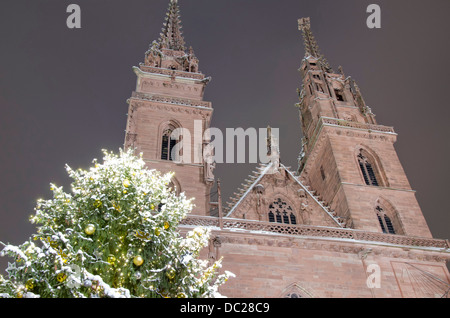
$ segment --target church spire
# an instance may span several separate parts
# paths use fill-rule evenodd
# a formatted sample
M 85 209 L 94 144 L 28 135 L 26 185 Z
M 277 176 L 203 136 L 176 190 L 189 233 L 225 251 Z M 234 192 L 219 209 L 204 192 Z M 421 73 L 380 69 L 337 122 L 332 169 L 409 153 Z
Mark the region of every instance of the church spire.
M 303 35 L 305 50 L 305 57 L 311 56 L 318 59 L 322 67 L 328 72 L 332 71 L 332 70 L 328 62 L 325 58 L 320 52 L 319 47 L 315 39 L 311 30 L 310 21 L 310 17 L 306 17 L 298 20 L 298 26 L 300 31 L 302 31 Z
M 185 51 L 185 42 L 182 33 L 181 28 L 182 30 L 180 15 L 180 11 L 178 3 L 178 0 L 170 0 L 169 6 L 165 21 L 164 26 L 160 35 L 161 36 L 159 40 L 161 48 L 171 49 L 177 51 Z
M 160 36 L 159 41 L 153 41 L 145 54 L 145 60 L 144 64 L 147 66 L 194 73 L 198 73 L 199 60 L 195 55 L 192 47 L 186 48 L 181 29 L 182 29 L 180 15 L 180 10 L 178 0 L 170 0 L 169 6 Z

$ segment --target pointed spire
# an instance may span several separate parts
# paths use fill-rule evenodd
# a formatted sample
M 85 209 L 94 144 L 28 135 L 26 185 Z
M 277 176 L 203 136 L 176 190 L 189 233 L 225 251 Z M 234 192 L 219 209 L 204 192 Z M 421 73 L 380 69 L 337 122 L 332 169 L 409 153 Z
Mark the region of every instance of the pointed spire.
M 298 20 L 298 26 L 300 31 L 302 31 L 303 35 L 305 50 L 305 57 L 311 56 L 317 58 L 322 66 L 327 72 L 332 71 L 330 66 L 326 59 L 320 52 L 319 47 L 315 39 L 311 30 L 310 21 L 310 17 L 306 17 Z
M 178 0 L 170 0 L 169 6 L 164 25 L 159 42 L 162 49 L 163 48 L 170 49 L 178 51 L 185 51 L 185 42 L 182 33 L 181 28 L 182 30 L 180 15 L 180 11 L 178 3 Z
M 153 41 L 145 55 L 144 65 L 147 66 L 193 73 L 199 73 L 199 60 L 196 56 L 192 47 L 186 48 L 181 29 L 182 30 L 178 0 L 170 0 L 168 9 L 160 37 L 158 41 Z

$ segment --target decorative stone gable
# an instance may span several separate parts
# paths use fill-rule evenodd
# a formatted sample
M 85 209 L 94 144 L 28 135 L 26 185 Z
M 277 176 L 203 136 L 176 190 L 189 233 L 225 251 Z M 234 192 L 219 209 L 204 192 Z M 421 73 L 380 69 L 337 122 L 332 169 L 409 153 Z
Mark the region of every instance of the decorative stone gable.
M 233 198 L 231 202 L 236 202 L 228 211 L 227 217 L 262 221 L 287 224 L 297 224 L 336 227 L 344 227 L 344 221 L 335 217 L 334 213 L 317 197 L 292 174 L 284 165 L 280 164 L 280 168 L 274 173 L 268 173 L 273 171 L 270 164 L 263 168 L 253 183 L 248 185 L 248 187 L 240 190 L 241 195 L 236 193 L 237 197 Z

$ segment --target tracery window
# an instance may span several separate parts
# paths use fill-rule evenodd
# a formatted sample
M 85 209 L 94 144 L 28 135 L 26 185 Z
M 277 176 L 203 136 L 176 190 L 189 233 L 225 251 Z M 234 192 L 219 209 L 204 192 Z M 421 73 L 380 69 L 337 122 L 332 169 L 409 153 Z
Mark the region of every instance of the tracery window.
M 372 162 L 364 155 L 362 151 L 361 150 L 358 156 L 357 155 L 359 166 L 360 168 L 365 182 L 367 186 L 368 185 L 379 186 L 379 182 L 376 176 Z
M 387 214 L 385 212 L 382 207 L 378 206 L 375 208 L 378 220 L 383 233 L 396 234 L 394 227 L 391 220 Z
M 163 132 L 161 146 L 161 159 L 164 160 L 174 161 L 175 159 L 172 154 L 172 151 L 177 143 L 178 140 L 173 136 L 172 135 L 173 130 L 172 128 L 168 128 Z
M 288 224 L 297 224 L 296 216 L 295 215 L 293 210 L 291 206 L 280 198 L 279 198 L 269 205 L 269 212 L 268 214 L 269 222 L 283 223 Z

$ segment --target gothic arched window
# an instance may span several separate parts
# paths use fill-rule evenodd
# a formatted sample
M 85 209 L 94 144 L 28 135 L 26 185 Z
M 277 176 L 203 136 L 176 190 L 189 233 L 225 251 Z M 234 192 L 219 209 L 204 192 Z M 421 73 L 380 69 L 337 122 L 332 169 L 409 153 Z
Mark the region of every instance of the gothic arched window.
M 383 233 L 396 234 L 394 227 L 390 218 L 385 212 L 381 206 L 380 208 L 379 204 L 375 209 L 380 226 L 383 232 Z
M 375 169 L 373 160 L 370 160 L 363 150 L 361 149 L 357 157 L 359 166 L 363 176 L 366 185 L 378 186 L 381 184 L 380 183 L 375 172 Z
M 281 293 L 280 297 L 283 298 L 309 298 L 313 297 L 313 295 L 302 287 L 297 283 L 294 283 L 290 285 Z
M 280 198 L 279 198 L 269 205 L 269 212 L 268 214 L 269 222 L 283 223 L 288 224 L 297 224 L 297 220 L 294 212 L 291 206 Z
M 175 129 L 175 127 L 170 126 L 170 127 L 165 129 L 162 134 L 161 147 L 161 158 L 162 160 L 166 160 L 173 161 L 177 159 L 172 153 L 175 146 L 178 142 L 178 140 L 172 133 Z

